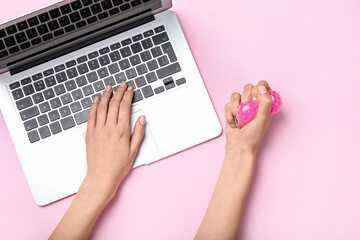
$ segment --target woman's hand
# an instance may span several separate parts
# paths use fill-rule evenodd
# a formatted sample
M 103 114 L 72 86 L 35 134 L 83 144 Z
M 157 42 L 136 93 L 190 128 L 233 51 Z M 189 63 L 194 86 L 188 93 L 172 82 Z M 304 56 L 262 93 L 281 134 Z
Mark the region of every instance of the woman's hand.
M 240 153 L 241 152 L 248 152 L 256 156 L 257 151 L 261 141 L 270 123 L 271 119 L 270 111 L 272 104 L 272 99 L 268 92 L 271 89 L 269 85 L 266 81 L 260 81 L 255 87 L 249 83 L 244 87 L 242 95 L 238 93 L 233 93 L 231 97 L 231 101 L 225 105 L 225 111 L 226 125 L 225 129 L 226 137 L 226 152 L 231 155 Z M 241 128 L 237 128 L 234 118 L 236 118 L 237 111 L 241 103 L 251 100 L 255 100 L 256 98 L 259 102 L 258 111 L 254 119 Z
M 110 199 L 114 196 L 119 185 L 122 180 L 128 173 L 132 166 L 145 133 L 145 116 L 141 116 L 137 121 L 132 136 L 130 126 L 130 112 L 133 94 L 133 90 L 131 86 L 127 88 L 127 84 L 123 81 L 110 101 L 112 93 L 112 87 L 108 85 L 100 101 L 98 98 L 94 100 L 89 113 L 86 137 L 87 159 L 87 174 L 83 184 L 89 184 L 101 188 L 101 194 L 107 194 Z

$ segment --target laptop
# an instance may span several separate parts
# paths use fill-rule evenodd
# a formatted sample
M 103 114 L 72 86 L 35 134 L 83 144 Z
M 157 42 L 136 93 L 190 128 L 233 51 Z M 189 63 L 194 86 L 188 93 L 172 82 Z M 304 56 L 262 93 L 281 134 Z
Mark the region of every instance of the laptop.
M 133 167 L 148 164 L 218 136 L 222 130 L 220 123 L 191 53 L 175 13 L 169 10 L 172 5 L 171 0 L 65 0 L 51 4 L 43 8 L 0 25 L 0 106 L 36 204 L 42 206 L 76 193 L 86 173 L 86 153 L 85 138 L 89 109 L 94 98 L 102 94 L 106 86 L 110 84 L 116 90 L 122 81 L 135 88 L 131 113 L 131 129 L 140 115 L 147 115 L 146 134 Z

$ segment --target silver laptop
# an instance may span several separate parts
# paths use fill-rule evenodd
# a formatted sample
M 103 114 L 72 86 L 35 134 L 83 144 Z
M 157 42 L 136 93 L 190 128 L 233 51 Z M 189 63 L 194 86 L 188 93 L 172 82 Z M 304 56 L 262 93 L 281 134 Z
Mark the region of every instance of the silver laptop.
M 146 135 L 133 167 L 148 164 L 217 136 L 221 133 L 222 129 L 187 43 L 176 16 L 172 11 L 168 10 L 171 6 L 171 0 L 81 0 L 77 1 L 65 0 L 0 25 L 0 106 L 35 201 L 39 205 L 45 205 L 72 194 L 77 191 L 86 173 L 86 155 L 85 142 L 86 124 L 90 106 L 95 96 L 100 96 L 107 85 L 111 85 L 116 89 L 123 80 L 134 88 L 133 104 L 131 118 L 132 129 L 137 118 L 143 114 L 147 116 Z

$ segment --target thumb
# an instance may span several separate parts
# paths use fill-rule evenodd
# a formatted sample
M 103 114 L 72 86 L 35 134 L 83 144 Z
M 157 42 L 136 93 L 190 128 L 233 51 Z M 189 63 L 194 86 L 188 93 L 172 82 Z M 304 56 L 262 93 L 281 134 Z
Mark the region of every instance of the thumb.
M 267 89 L 264 85 L 260 85 L 258 89 L 258 94 L 257 98 L 259 102 L 258 112 L 257 113 L 256 118 L 263 119 L 261 120 L 266 121 L 271 118 L 270 112 L 272 105 L 272 99 Z
M 145 135 L 145 131 L 146 117 L 142 115 L 142 116 L 139 117 L 135 125 L 133 133 L 131 137 L 130 148 L 130 155 L 134 158 L 135 158 L 137 154 L 142 141 Z

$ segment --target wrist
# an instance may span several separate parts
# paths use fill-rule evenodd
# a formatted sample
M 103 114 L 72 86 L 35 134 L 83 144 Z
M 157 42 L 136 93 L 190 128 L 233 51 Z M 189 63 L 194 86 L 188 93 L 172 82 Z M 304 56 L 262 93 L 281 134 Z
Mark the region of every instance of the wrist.
M 255 167 L 256 159 L 256 155 L 257 151 L 255 151 L 251 148 L 236 148 L 238 149 L 227 150 L 226 153 L 224 161 L 224 167 L 228 167 L 238 172 L 239 170 L 251 168 L 251 169 Z
M 86 176 L 83 181 L 79 189 L 78 193 L 88 196 L 88 197 L 91 196 L 92 200 L 96 203 L 101 205 L 103 204 L 105 205 L 112 200 L 112 199 L 115 195 L 118 187 L 118 185 L 112 184 L 107 184 L 102 181 L 97 181 L 89 176 Z

